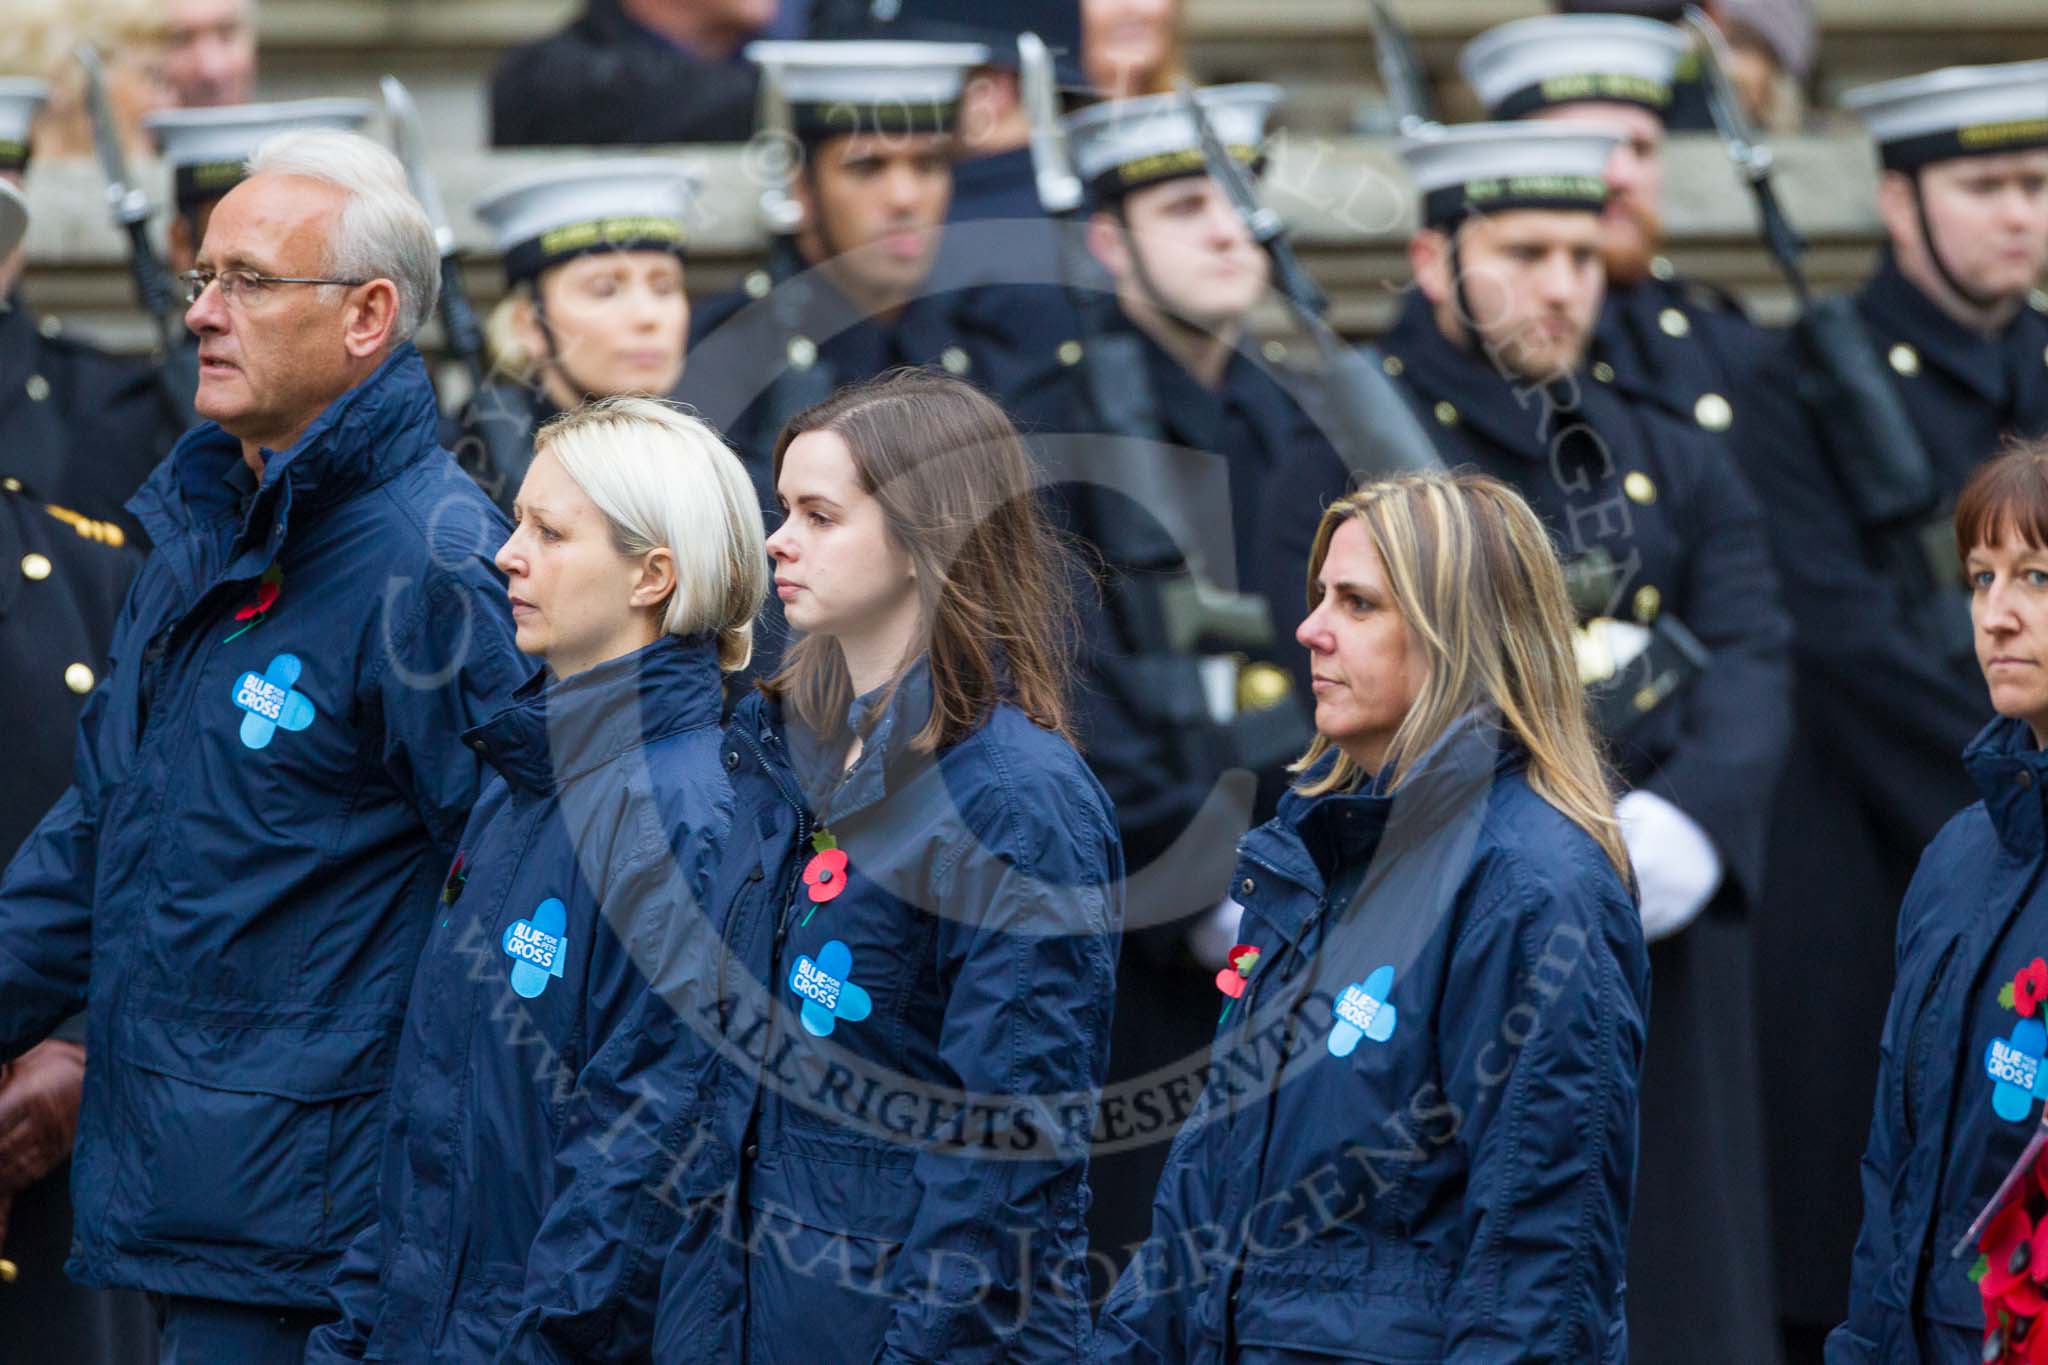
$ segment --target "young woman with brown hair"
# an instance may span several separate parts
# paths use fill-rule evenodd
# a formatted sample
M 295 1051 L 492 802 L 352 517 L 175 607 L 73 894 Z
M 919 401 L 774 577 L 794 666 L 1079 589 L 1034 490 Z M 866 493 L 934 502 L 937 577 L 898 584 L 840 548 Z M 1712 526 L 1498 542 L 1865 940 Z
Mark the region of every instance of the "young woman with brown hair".
M 1153 1229 L 1105 1305 L 1096 1361 L 1252 1365 L 1341 1358 L 1412 1362 L 1488 1359 L 1611 1365 L 1627 1360 L 1622 1296 L 1649 971 L 1626 856 L 1572 652 L 1573 609 L 1542 525 L 1516 492 L 1487 475 L 1403 476 L 1342 497 L 1326 510 L 1310 559 L 1309 614 L 1296 637 L 1310 651 L 1318 733 L 1276 818 L 1242 840 L 1231 893 L 1244 905 L 1240 944 L 1223 974 L 1209 1086 L 1178 1138 L 1157 1194 Z
M 715 1203 L 724 1217 L 692 1222 L 668 1261 L 657 1358 L 736 1362 L 1075 1361 L 1086 1346 L 1085 1164 L 1095 1093 L 1105 1066 L 1122 869 L 1111 806 L 1066 737 L 1065 566 L 1036 509 L 1032 468 L 1007 417 L 969 385 L 916 372 L 846 390 L 790 421 L 774 452 L 775 485 L 787 518 L 769 540 L 777 592 L 797 640 L 780 671 L 737 708 L 723 747 L 738 806 L 711 904 L 722 943 L 709 1018 L 720 1056 L 699 1088 L 709 1131 L 693 1170 L 731 1172 Z

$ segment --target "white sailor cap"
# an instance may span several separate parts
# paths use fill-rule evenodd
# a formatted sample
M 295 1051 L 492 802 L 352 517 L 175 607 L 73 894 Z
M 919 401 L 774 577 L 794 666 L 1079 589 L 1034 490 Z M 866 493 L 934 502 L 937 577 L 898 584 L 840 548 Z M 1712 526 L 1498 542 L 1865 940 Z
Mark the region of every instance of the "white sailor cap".
M 1545 108 L 1588 100 L 1638 105 L 1662 116 L 1671 102 L 1675 74 L 1690 45 L 1682 31 L 1653 19 L 1607 14 L 1544 15 L 1510 22 L 1481 33 L 1460 52 L 1458 68 L 1492 119 L 1518 119 Z
M 359 133 L 372 117 L 373 105 L 361 99 L 320 98 L 295 101 L 162 110 L 145 116 L 143 126 L 153 135 L 160 155 L 173 167 L 176 207 L 184 213 L 224 195 L 247 177 L 247 163 L 264 141 L 280 133 L 313 129 L 334 129 Z
M 31 127 L 48 100 L 49 84 L 39 79 L 8 77 L 0 79 L 0 172 L 18 172 L 24 170 L 29 160 Z
M 680 162 L 657 156 L 607 158 L 523 175 L 488 192 L 474 206 L 475 215 L 492 231 L 502 254 L 508 280 L 531 280 L 552 265 L 599 250 L 655 250 L 682 255 L 687 241 L 687 222 L 698 188 L 697 180 Z
M 1102 101 L 1068 115 L 1064 121 L 1076 169 L 1098 203 L 1112 201 L 1141 188 L 1174 178 L 1205 173 L 1206 161 L 1199 132 L 1179 93 Z M 1247 83 L 1202 88 L 1195 95 L 1215 132 L 1233 158 L 1256 170 L 1261 165 L 1266 123 L 1284 93 L 1274 84 Z
M 29 209 L 26 197 L 8 181 L 0 180 L 0 260 L 4 260 L 19 245 L 26 234 L 29 218 Z
M 946 133 L 954 128 L 959 100 L 969 71 L 988 62 L 990 51 L 984 44 L 897 40 L 776 40 L 749 42 L 743 54 L 761 67 L 790 109 L 793 131 L 800 137 L 817 140 L 850 133 Z
M 1499 122 L 1445 126 L 1431 125 L 1402 140 L 1399 152 L 1423 200 L 1422 219 L 1427 226 L 1449 229 L 1471 215 L 1526 209 L 1601 211 L 1606 201 L 1605 167 L 1622 134 L 1597 127 L 1543 122 Z
M 1888 169 L 1910 171 L 1929 163 L 1964 156 L 2019 151 L 2048 146 L 2048 59 L 1982 66 L 1953 67 L 1849 90 L 1841 96 L 1842 105 L 1856 114 L 1880 147 L 1883 164 Z

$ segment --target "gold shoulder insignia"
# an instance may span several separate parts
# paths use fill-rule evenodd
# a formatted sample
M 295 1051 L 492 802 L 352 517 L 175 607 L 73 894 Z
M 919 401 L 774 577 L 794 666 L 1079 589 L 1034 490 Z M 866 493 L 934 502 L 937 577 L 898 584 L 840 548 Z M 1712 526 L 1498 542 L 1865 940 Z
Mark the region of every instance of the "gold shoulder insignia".
M 71 509 L 55 504 L 45 504 L 45 510 L 50 516 L 70 526 L 79 537 L 118 548 L 125 544 L 125 534 L 120 527 L 110 523 L 89 518 Z

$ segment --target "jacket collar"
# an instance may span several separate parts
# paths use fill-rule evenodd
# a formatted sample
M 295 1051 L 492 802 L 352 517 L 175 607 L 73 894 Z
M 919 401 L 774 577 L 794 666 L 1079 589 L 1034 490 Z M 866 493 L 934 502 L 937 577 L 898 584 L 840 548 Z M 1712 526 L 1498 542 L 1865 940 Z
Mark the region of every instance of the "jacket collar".
M 2043 788 L 2048 782 L 2048 755 L 2036 747 L 2031 730 L 2024 720 L 2001 717 L 1987 725 L 1965 750 L 1964 764 L 1982 794 L 1987 812 L 2001 844 L 2016 854 L 2039 856 L 2048 840 L 2048 806 L 2044 806 Z
M 1544 387 L 1501 374 L 1482 353 L 1460 347 L 1442 334 L 1428 300 L 1416 289 L 1406 299 L 1395 325 L 1380 342 L 1383 353 L 1396 362 L 1426 406 L 1445 400 L 1455 409 L 1455 421 L 1475 429 L 1506 451 L 1537 462 L 1549 458 L 1556 414 L 1572 412 L 1594 396 L 1594 387 L 1583 383 L 1583 373 L 1552 386 L 1563 391 L 1555 403 L 1546 402 Z
M 510 705 L 463 736 L 510 784 L 542 795 L 634 748 L 687 729 L 717 723 L 721 699 L 721 678 L 714 645 L 708 636 L 669 636 L 634 652 L 599 664 L 564 681 L 542 669 L 516 691 Z
M 246 509 L 240 507 L 224 479 L 241 455 L 241 443 L 212 421 L 189 430 L 126 506 L 159 545 L 205 521 L 224 516 L 240 520 L 242 543 L 266 549 L 265 564 L 283 538 L 290 512 L 310 513 L 386 481 L 437 449 L 437 407 L 423 359 L 412 343 L 405 343 L 360 383 L 335 399 L 292 446 L 281 452 L 263 451 L 264 475 Z
M 822 824 L 843 819 L 884 801 L 906 762 L 925 757 L 912 750 L 911 742 L 925 728 L 933 711 L 933 692 L 928 659 L 921 656 L 894 686 L 885 686 L 855 699 L 848 707 L 845 732 L 835 737 L 821 737 L 794 721 L 787 728 L 792 765 L 805 797 Z M 840 771 L 848 734 L 863 734 L 861 755 L 850 770 Z
M 1291 787 L 1279 802 L 1276 818 L 1245 836 L 1243 851 L 1319 897 L 1343 870 L 1371 860 L 1390 839 L 1389 853 L 1425 838 L 1476 795 L 1481 794 L 1498 778 L 1526 765 L 1527 752 L 1490 717 L 1473 712 L 1456 723 L 1427 750 L 1398 790 L 1388 791 L 1392 769 L 1384 769 L 1357 789 L 1308 796 Z M 1332 751 L 1299 780 L 1309 786 L 1333 767 L 1337 757 Z
M 1902 274 L 1891 252 L 1886 251 L 1880 266 L 1858 295 L 1858 304 L 1877 332 L 1880 350 L 1900 341 L 1909 342 L 1923 360 L 2001 411 L 2011 409 L 2016 402 L 2015 383 L 2024 383 L 2041 373 L 2043 344 L 2048 344 L 2048 326 L 2033 308 L 2025 305 L 1996 337 L 1987 337 L 1955 321 Z

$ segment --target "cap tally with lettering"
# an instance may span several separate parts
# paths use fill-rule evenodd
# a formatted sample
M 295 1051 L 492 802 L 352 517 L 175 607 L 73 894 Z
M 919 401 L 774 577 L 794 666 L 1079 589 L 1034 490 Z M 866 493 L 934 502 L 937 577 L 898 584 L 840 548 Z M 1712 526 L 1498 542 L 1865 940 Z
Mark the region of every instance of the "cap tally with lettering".
M 969 71 L 987 62 L 989 50 L 984 44 L 880 40 L 818 41 L 757 41 L 746 45 L 745 56 L 763 68 L 789 106 L 792 130 L 801 140 L 816 141 L 847 134 L 868 133 L 903 135 L 949 133 L 956 124 L 960 97 Z
M 1098 203 L 1114 201 L 1139 189 L 1183 176 L 1205 174 L 1206 160 L 1198 130 L 1181 95 L 1174 93 L 1099 102 L 1066 116 L 1065 125 L 1076 169 Z M 1232 157 L 1255 170 L 1260 169 L 1267 122 L 1283 92 L 1274 84 L 1247 83 L 1202 88 L 1195 95 L 1215 132 Z
M 145 116 L 143 126 L 153 135 L 160 155 L 173 167 L 175 202 L 180 212 L 186 213 L 223 196 L 246 178 L 248 162 L 265 141 L 280 133 L 317 129 L 360 132 L 370 120 L 374 108 L 369 102 L 355 99 L 319 98 L 284 102 L 162 110 Z
M 1507 23 L 1484 32 L 1465 47 L 1459 57 L 1460 72 L 1493 119 L 1515 119 L 1559 105 L 1591 101 L 1631 104 L 1662 116 L 1671 102 L 1675 73 L 1690 45 L 1683 33 L 1666 23 L 1622 15 L 1544 15 Z
M 601 159 L 532 173 L 495 188 L 475 203 L 474 214 L 491 230 L 501 251 L 508 281 L 532 280 L 551 266 L 599 250 L 651 250 L 684 254 L 688 217 L 698 184 L 682 163 L 656 156 Z
M 2048 59 L 1983 66 L 1953 67 L 1849 90 L 1842 95 L 1841 104 L 1856 115 L 1879 146 L 1884 167 L 1909 172 L 1930 163 L 1965 156 L 2022 151 L 2048 146 Z
M 1399 151 L 1422 199 L 1422 219 L 1426 226 L 1449 229 L 1472 215 L 1525 209 L 1602 211 L 1607 198 L 1604 170 L 1621 134 L 1598 127 L 1532 122 L 1430 126 L 1403 140 Z
M 25 171 L 30 157 L 30 134 L 32 125 L 48 100 L 50 86 L 44 81 L 28 78 L 0 77 L 0 173 Z

